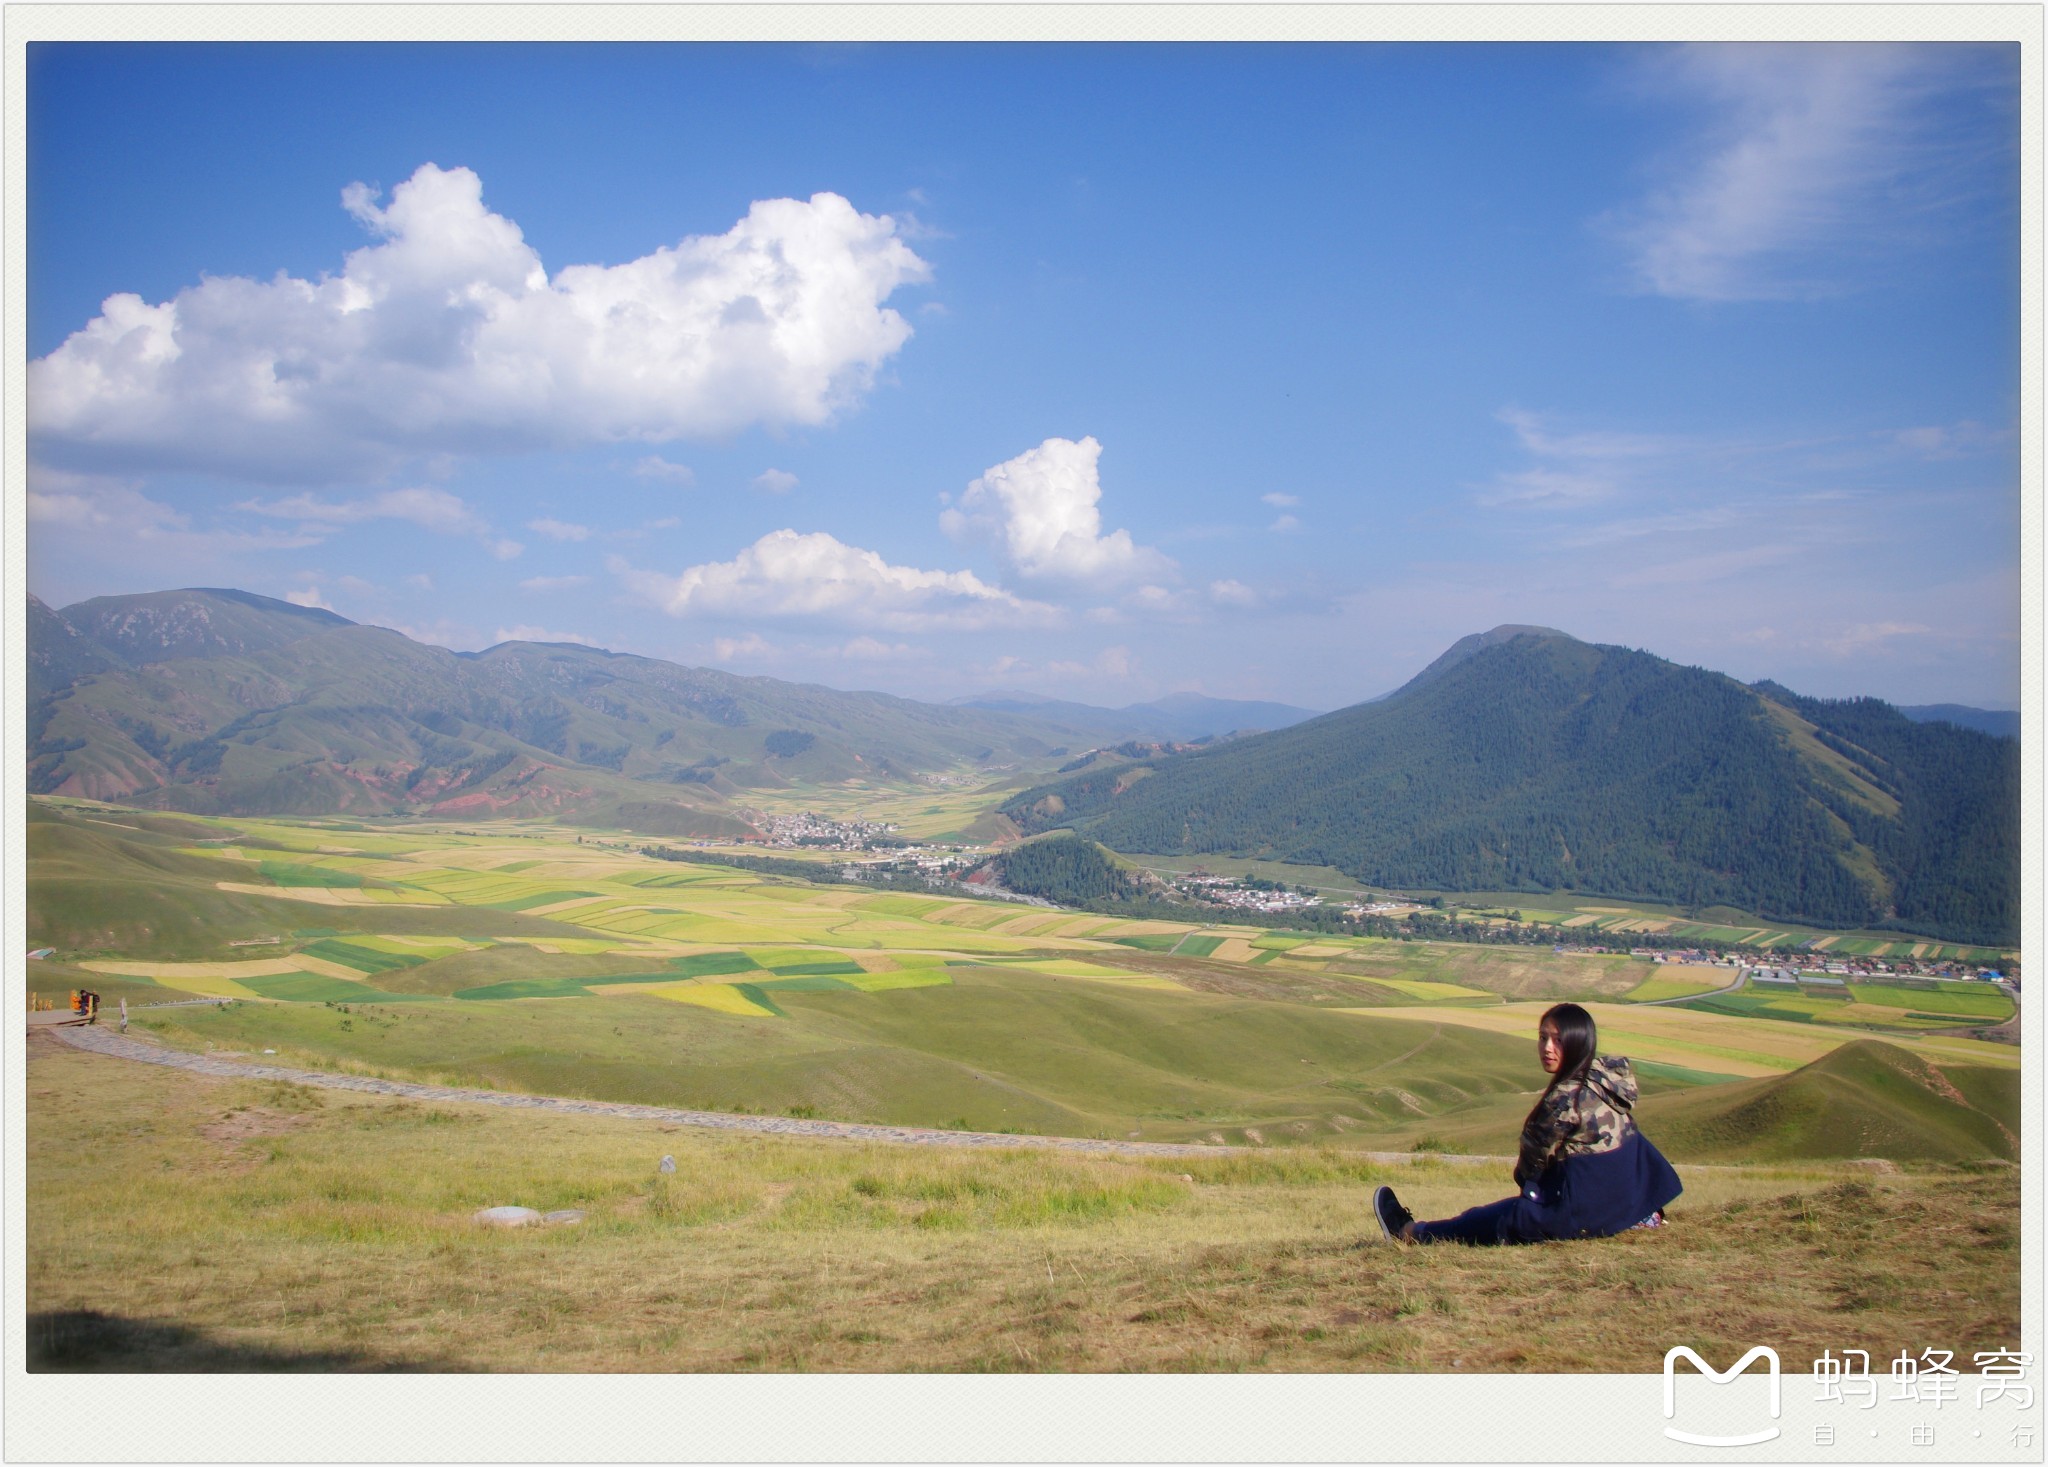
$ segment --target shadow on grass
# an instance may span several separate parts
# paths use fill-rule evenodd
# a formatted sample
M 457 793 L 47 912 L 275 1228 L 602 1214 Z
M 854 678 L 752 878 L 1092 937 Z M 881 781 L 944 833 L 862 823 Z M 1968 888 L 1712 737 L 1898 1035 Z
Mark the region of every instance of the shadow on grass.
M 133 1319 L 92 1310 L 33 1312 L 27 1320 L 27 1369 L 32 1372 L 364 1372 L 436 1370 L 450 1368 L 437 1363 L 396 1360 L 345 1350 L 295 1351 L 243 1344 L 219 1338 L 203 1329 L 159 1320 Z

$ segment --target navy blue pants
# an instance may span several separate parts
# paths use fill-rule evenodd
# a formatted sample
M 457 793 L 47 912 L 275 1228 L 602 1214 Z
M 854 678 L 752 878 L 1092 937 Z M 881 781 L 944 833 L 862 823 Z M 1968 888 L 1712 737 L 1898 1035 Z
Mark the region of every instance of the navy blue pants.
M 1416 1223 L 1412 1234 L 1417 1242 L 1454 1242 L 1482 1245 L 1537 1242 L 1552 1236 L 1531 1225 L 1531 1220 L 1521 1215 L 1528 1210 L 1528 1200 L 1521 1195 L 1474 1207 L 1447 1220 Z
M 1615 1151 L 1570 1157 L 1557 1162 L 1519 1195 L 1473 1208 L 1447 1220 L 1415 1223 L 1413 1236 L 1419 1242 L 1458 1242 L 1483 1245 L 1522 1244 L 1556 1239 L 1612 1236 L 1645 1220 L 1679 1196 L 1683 1188 L 1667 1160 L 1633 1128 Z

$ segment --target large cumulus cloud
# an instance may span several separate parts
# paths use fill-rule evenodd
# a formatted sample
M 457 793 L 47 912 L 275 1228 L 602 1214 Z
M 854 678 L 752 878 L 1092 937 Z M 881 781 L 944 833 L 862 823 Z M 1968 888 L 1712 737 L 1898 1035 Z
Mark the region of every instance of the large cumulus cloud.
M 691 237 L 623 265 L 570 265 L 551 277 L 515 223 L 486 209 L 476 173 L 424 164 L 382 207 L 361 184 L 344 191 L 344 205 L 378 240 L 348 255 L 342 273 L 318 279 L 211 277 L 158 305 L 126 293 L 107 298 L 100 315 L 28 369 L 31 449 L 45 463 L 98 471 L 199 470 L 270 482 L 332 482 L 379 472 L 414 454 L 495 452 L 728 434 L 751 425 L 820 424 L 857 398 L 912 332 L 887 297 L 930 273 L 887 216 L 864 215 L 836 194 L 758 202 L 724 235 Z

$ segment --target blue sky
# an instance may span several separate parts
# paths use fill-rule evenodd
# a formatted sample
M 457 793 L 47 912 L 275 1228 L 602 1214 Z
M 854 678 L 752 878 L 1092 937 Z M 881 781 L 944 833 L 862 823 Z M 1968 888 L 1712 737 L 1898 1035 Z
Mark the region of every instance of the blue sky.
M 1963 46 L 1498 46 L 85 45 L 29 51 L 29 588 L 49 602 L 186 585 L 238 585 L 465 650 L 513 637 L 576 641 L 729 670 L 939 699 L 1004 687 L 1115 705 L 1182 689 L 1335 708 L 1391 689 L 1460 636 L 1505 622 L 1537 623 L 1820 695 L 2016 707 L 2019 685 L 2017 49 Z

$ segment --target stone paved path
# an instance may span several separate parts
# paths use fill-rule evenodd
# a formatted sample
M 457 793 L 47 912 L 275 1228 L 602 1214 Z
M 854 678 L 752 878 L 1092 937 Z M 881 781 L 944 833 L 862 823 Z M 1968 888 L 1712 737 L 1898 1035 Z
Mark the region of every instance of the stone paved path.
M 73 1024 L 50 1027 L 46 1032 L 74 1048 L 110 1057 L 167 1066 L 220 1077 L 266 1079 L 316 1087 L 448 1102 L 460 1102 L 659 1121 L 709 1129 L 921 1145 L 976 1148 L 1035 1148 L 1101 1154 L 1151 1156 L 1195 1156 L 1247 1151 L 1253 1148 L 937 1130 L 767 1116 L 733 1114 L 461 1088 L 316 1071 L 188 1053 L 120 1035 L 101 1027 Z M 1448 1163 L 1498 1165 L 1506 1157 L 1438 1156 L 1434 1159 Z M 1385 1162 L 1414 1162 L 1420 1158 L 1408 1153 L 1365 1152 L 1361 1158 Z

